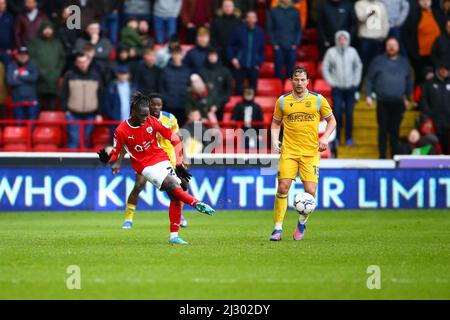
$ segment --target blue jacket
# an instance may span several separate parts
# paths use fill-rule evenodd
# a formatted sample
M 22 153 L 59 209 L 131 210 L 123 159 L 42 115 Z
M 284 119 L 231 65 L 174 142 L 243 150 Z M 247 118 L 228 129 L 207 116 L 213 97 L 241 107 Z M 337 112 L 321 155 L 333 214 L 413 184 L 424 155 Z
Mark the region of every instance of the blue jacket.
M 187 89 L 190 84 L 190 69 L 186 66 L 183 65 L 179 67 L 173 65 L 171 60 L 168 65 L 164 68 L 161 74 L 160 81 L 160 92 L 164 98 L 165 104 L 168 108 L 180 109 L 184 109 L 186 106 L 186 101 Z
M 104 92 L 104 96 L 102 100 L 102 114 L 107 115 L 110 119 L 115 120 L 121 120 L 121 100 L 119 94 L 118 86 L 116 81 L 113 81 L 108 87 L 106 91 Z M 137 85 L 131 82 L 130 83 L 130 99 L 133 93 L 137 91 Z
M 37 90 L 36 85 L 39 73 L 38 74 L 38 69 L 31 61 L 25 64 L 25 72 L 19 75 L 19 66 L 17 62 L 11 62 L 7 68 L 7 83 L 11 88 L 12 104 L 18 104 L 36 102 L 38 99 L 37 94 Z
M 184 59 L 184 62 L 188 68 L 190 68 L 191 72 L 194 73 L 198 73 L 200 70 L 204 65 L 207 58 L 209 47 L 204 48 L 199 46 L 197 46 L 188 51 Z
M 14 47 L 13 29 L 14 25 L 14 19 L 13 15 L 8 12 L 4 12 L 0 17 L 0 51 L 4 51 L 6 50 L 13 49 Z
M 268 27 L 267 27 L 270 39 L 272 46 L 279 46 L 283 49 L 291 49 L 292 46 L 298 46 L 301 41 L 302 32 L 301 27 L 300 15 L 298 10 L 291 6 L 292 7 L 286 8 L 278 7 L 270 10 L 268 17 Z
M 253 68 L 256 66 L 261 67 L 264 61 L 265 45 L 265 34 L 261 27 L 257 26 L 254 30 L 251 30 L 243 23 L 236 29 L 228 46 L 228 55 L 229 61 L 236 57 L 239 61 L 242 68 Z

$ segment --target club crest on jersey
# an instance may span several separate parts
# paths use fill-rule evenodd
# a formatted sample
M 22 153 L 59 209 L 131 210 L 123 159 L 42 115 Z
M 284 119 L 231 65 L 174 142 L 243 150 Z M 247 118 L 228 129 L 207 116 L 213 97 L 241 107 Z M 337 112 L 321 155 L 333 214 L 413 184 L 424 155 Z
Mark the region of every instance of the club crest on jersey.
M 153 128 L 151 127 L 149 127 L 145 130 L 150 134 L 152 134 L 153 130 Z
M 306 107 L 311 107 L 312 103 L 311 105 L 311 101 L 306 101 Z

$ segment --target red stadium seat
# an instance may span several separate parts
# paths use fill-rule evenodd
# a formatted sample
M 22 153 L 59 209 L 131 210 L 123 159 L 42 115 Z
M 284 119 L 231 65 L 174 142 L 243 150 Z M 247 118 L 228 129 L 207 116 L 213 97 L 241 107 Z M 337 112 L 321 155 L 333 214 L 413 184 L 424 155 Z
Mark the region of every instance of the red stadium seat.
M 194 45 L 186 44 L 182 44 L 180 45 L 183 52 L 183 54 L 185 54 L 190 50 L 195 47 Z
M 274 54 L 272 46 L 270 44 L 266 44 L 265 51 L 264 60 L 267 61 L 273 62 L 274 60 Z
M 4 137 L 5 145 L 10 144 L 22 144 L 26 145 L 27 141 L 28 130 L 27 127 L 23 126 L 8 126 L 4 128 Z
M 273 112 L 274 111 L 265 111 L 263 114 L 264 121 L 266 124 L 270 124 L 272 122 Z
M 321 94 L 326 97 L 331 96 L 332 88 L 327 84 L 325 80 L 321 79 L 317 79 L 314 83 L 313 90 L 316 92 Z
M 59 150 L 58 146 L 53 144 L 38 144 L 34 146 L 33 149 L 34 152 L 58 152 Z
M 225 105 L 224 108 L 224 112 L 232 112 L 235 106 L 242 101 L 242 97 L 240 96 L 231 96 L 229 100 Z
M 46 125 L 53 124 L 61 125 L 65 120 L 65 113 L 62 111 L 41 111 L 38 120 L 41 122 L 45 122 Z
M 320 56 L 319 53 L 319 49 L 318 51 L 317 45 L 307 44 L 308 45 L 303 45 L 298 49 L 297 54 L 298 59 L 302 61 L 308 61 L 306 60 L 314 61 L 318 61 Z
M 304 31 L 303 38 L 302 42 L 305 44 L 317 44 L 318 40 L 318 32 L 316 28 L 309 28 L 305 30 Z
M 271 62 L 268 61 L 264 62 L 260 71 L 260 77 L 263 78 L 274 78 L 274 70 L 275 66 L 274 62 Z
M 32 138 L 33 144 L 34 145 L 53 145 L 57 147 L 61 144 L 62 140 L 62 132 L 60 128 L 56 127 L 37 126 L 34 130 Z
M 109 126 L 101 125 L 96 125 L 93 132 L 92 136 L 92 145 L 107 145 L 111 143 L 111 132 Z
M 419 103 L 419 102 L 421 98 L 421 92 L 422 94 L 421 88 L 420 86 L 416 86 L 414 90 L 413 99 L 413 100 L 415 103 Z
M 0 126 L 0 146 L 4 145 L 3 144 L 3 130 Z
M 278 96 L 282 94 L 282 84 L 280 80 L 278 79 L 258 79 L 258 83 L 257 94 L 259 96 Z
M 25 144 L 5 144 L 3 151 L 8 152 L 27 152 L 28 150 L 27 145 Z
M 225 122 L 230 122 L 232 118 L 232 112 L 224 112 L 222 121 Z
M 259 104 L 264 112 L 266 111 L 270 111 L 272 112 L 274 110 L 275 104 L 279 96 L 258 96 L 256 97 L 255 98 L 255 103 Z
M 317 64 L 316 77 L 318 79 L 323 79 L 322 69 L 323 63 L 323 61 L 321 61 Z
M 297 61 L 296 66 L 300 66 L 305 68 L 308 72 L 309 74 L 309 78 L 312 80 L 316 78 L 316 65 L 314 61 L 304 61 L 302 62 L 298 62 Z

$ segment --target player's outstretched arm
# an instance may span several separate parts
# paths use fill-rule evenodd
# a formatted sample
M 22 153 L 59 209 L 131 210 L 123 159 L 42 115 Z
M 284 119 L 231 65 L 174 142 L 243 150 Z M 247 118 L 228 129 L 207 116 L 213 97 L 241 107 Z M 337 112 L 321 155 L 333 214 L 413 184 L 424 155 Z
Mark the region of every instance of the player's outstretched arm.
M 121 165 L 125 156 L 126 152 L 123 148 L 122 149 L 117 159 L 111 167 L 112 171 L 112 174 L 115 175 L 119 173 L 120 171 Z

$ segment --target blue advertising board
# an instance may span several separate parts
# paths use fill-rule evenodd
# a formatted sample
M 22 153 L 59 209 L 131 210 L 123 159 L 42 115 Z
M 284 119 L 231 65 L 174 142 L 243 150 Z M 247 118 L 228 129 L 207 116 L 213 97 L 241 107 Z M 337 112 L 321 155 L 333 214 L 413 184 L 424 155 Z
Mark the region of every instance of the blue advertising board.
M 59 210 L 120 210 L 125 207 L 126 199 L 134 184 L 134 171 L 124 167 L 119 174 L 113 177 L 109 168 L 0 168 L 0 211 Z M 373 209 L 396 208 L 408 209 L 419 208 L 450 208 L 450 169 L 322 169 L 316 197 L 319 209 Z M 196 197 L 209 203 L 217 209 L 272 209 L 276 185 L 276 175 L 265 172 L 259 168 L 240 167 L 209 167 L 192 169 L 193 177 L 190 184 L 190 192 Z M 160 210 L 168 207 L 169 200 L 166 194 L 155 189 L 149 182 L 140 195 L 139 210 Z M 289 196 L 289 204 L 292 204 L 294 195 L 302 190 L 302 183 L 294 183 Z

